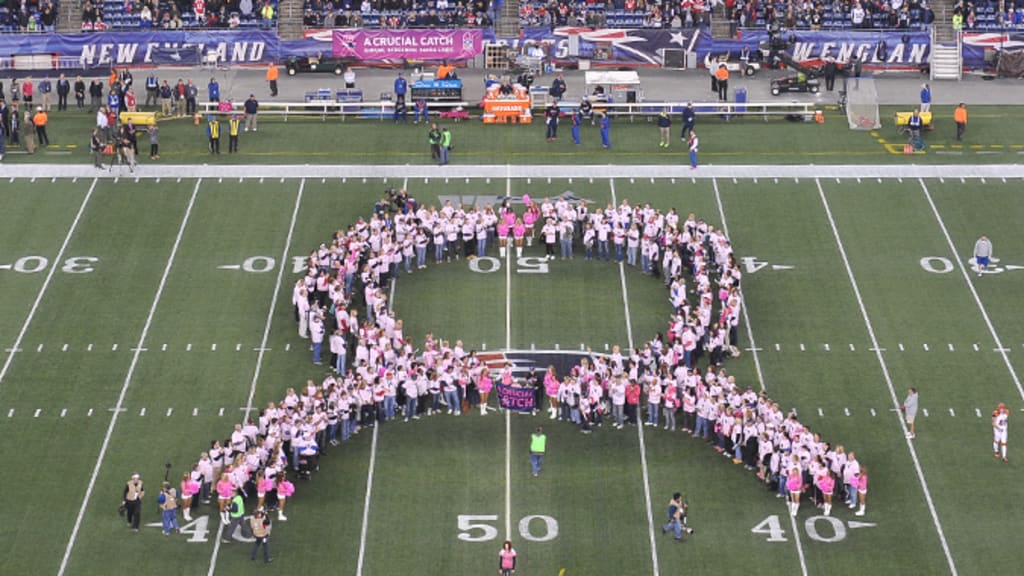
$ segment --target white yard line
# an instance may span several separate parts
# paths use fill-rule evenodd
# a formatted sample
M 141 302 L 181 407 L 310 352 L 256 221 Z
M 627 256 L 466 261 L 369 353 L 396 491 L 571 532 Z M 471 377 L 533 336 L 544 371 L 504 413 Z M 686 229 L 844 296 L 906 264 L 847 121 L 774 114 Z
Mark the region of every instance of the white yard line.
M 837 244 L 842 260 L 853 290 L 866 328 L 887 385 L 894 411 L 904 437 L 908 431 L 904 420 L 898 410 L 901 404 L 896 394 L 895 388 L 884 357 L 882 354 L 862 297 L 829 205 L 819 179 L 815 179 L 820 198 Z M 958 572 L 948 544 L 915 448 L 911 439 L 905 438 L 906 444 L 911 456 L 919 481 L 945 556 L 951 575 L 957 576 Z
M 372 498 L 372 493 L 378 438 L 379 423 L 375 422 L 373 428 L 371 443 L 370 459 L 368 465 L 367 481 L 363 512 L 356 572 L 357 576 L 362 576 L 365 563 L 369 515 Z M 388 307 L 393 310 L 394 306 L 397 279 L 392 278 L 390 284 L 390 288 L 388 300 Z M 402 186 L 403 191 L 408 189 L 408 178 L 404 178 Z
M 645 503 L 651 553 L 653 576 L 659 576 L 660 572 L 656 543 L 648 467 L 641 409 L 638 405 L 637 416 L 637 427 L 640 450 Z M 634 348 L 634 343 L 628 293 L 626 281 L 624 264 L 620 261 L 618 265 L 622 292 L 628 344 L 631 352 Z M 617 206 L 614 180 L 609 179 L 609 183 L 613 206 Z
M 64 256 L 67 247 L 73 235 L 90 200 L 98 180 L 94 178 L 61 245 L 57 254 L 51 264 L 48 272 L 12 347 L 11 348 L 0 372 L 0 383 L 1 385 L 9 369 L 15 355 L 20 348 L 24 337 L 52 280 L 55 273 L 59 268 Z
M 759 384 L 762 391 L 766 390 L 765 382 L 755 340 L 753 334 L 745 299 L 743 295 L 744 290 L 741 289 L 741 298 L 740 305 L 747 334 Z M 727 238 L 731 238 L 723 206 L 720 195 L 717 179 L 712 179 L 713 186 L 717 205 L 723 229 Z M 801 562 L 803 565 L 803 560 L 801 556 Z M 806 568 L 803 573 L 806 574 Z
M 262 364 L 267 345 L 283 277 L 287 262 L 291 244 L 304 190 L 305 179 L 301 179 L 285 244 L 279 266 L 275 285 L 272 295 L 261 343 L 258 349 L 258 354 L 242 419 L 243 424 L 249 418 L 257 385 L 261 372 Z M 211 554 L 207 575 L 211 576 L 215 573 L 221 542 L 223 526 L 219 521 L 213 550 Z
M 93 491 L 115 428 L 123 408 L 124 401 L 135 371 L 157 308 L 195 203 L 202 180 L 200 177 L 196 182 L 153 300 L 134 352 L 106 433 L 84 496 L 57 575 L 62 576 L 66 569 Z
M 766 390 L 765 382 L 758 354 L 758 349 L 755 342 L 745 300 L 741 289 L 741 308 L 752 355 L 759 384 L 762 391 Z M 790 515 L 791 525 L 801 570 L 802 576 L 808 576 L 808 571 L 799 529 L 794 516 Z M 723 230 L 727 238 L 731 238 L 716 178 L 712 180 L 717 205 Z
M 969 273 L 962 260 L 938 210 L 923 179 L 919 179 L 922 189 L 950 249 L 954 260 L 958 266 L 989 331 L 1016 387 L 1020 396 L 1024 399 L 1024 388 L 1008 356 L 1007 351 L 997 333 L 984 305 L 979 296 Z
M 506 435 L 505 450 L 505 539 L 510 541 L 512 536 L 511 529 L 511 410 L 505 410 L 505 431 Z M 511 339 L 511 264 L 513 260 L 510 253 L 514 250 L 514 245 L 506 247 L 506 274 L 505 351 L 510 350 L 512 346 Z M 506 178 L 506 196 L 511 196 L 511 178 L 510 173 Z
M 282 254 L 275 285 L 272 295 L 261 342 L 247 400 L 246 407 L 242 420 L 243 424 L 249 418 L 258 381 L 261 372 L 261 368 L 268 342 L 285 270 L 289 261 L 289 254 L 303 195 L 306 180 L 302 179 L 297 193 L 284 248 Z

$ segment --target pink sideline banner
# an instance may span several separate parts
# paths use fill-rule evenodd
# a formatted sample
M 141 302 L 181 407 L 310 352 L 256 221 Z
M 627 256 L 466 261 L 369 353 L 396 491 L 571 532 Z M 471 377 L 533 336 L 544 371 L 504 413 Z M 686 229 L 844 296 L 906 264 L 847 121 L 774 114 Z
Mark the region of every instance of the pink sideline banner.
M 452 30 L 403 30 L 399 31 L 385 30 L 346 29 L 334 30 L 332 36 L 334 56 L 364 60 L 385 60 L 402 59 L 425 60 L 451 60 L 455 61 L 472 59 L 482 51 L 483 34 L 481 30 L 460 29 Z

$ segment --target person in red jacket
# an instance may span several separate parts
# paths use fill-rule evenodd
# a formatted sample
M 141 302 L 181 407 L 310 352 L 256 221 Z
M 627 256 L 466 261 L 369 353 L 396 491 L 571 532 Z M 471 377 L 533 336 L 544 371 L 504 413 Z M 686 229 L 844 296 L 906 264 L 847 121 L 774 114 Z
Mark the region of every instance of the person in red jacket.
M 636 381 L 630 381 L 626 390 L 626 414 L 628 422 L 635 425 L 637 422 L 638 407 L 641 394 L 641 387 Z

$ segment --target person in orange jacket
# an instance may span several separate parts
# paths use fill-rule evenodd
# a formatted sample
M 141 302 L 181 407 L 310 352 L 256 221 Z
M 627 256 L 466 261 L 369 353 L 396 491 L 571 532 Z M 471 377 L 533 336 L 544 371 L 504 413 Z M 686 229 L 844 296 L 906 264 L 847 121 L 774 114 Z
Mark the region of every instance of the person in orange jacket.
M 966 129 L 968 118 L 967 111 L 964 103 L 960 103 L 954 112 L 954 120 L 956 124 L 956 140 L 960 142 Z
M 33 118 L 33 122 L 35 126 L 39 145 L 44 147 L 49 146 L 49 142 L 46 128 L 48 120 L 48 116 L 41 106 L 36 107 L 36 113 Z
M 278 96 L 278 85 L 277 83 L 279 75 L 279 69 L 275 63 L 270 62 L 266 74 L 266 79 L 269 83 L 270 90 L 272 98 Z
M 717 81 L 718 95 L 720 101 L 727 101 L 728 97 L 728 88 L 729 72 L 725 63 L 721 63 L 715 73 Z

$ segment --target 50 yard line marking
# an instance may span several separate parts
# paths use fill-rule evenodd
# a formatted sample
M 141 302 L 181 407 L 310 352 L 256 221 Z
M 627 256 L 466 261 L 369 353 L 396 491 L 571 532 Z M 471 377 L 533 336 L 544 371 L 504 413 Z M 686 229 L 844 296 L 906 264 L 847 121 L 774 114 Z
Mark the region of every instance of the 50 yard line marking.
M 54 275 L 59 267 L 58 262 L 63 262 L 63 257 L 67 247 L 79 223 L 98 181 L 94 178 L 65 237 L 37 295 L 9 353 L 0 372 L 0 384 L 2 384 L 16 353 L 20 348 L 27 330 L 31 323 Z
M 740 304 L 754 362 L 758 380 L 761 390 L 765 390 L 764 378 L 749 318 L 746 304 L 743 298 L 741 287 Z M 807 576 L 808 572 L 799 530 L 794 516 L 790 515 L 791 526 L 800 564 L 802 576 Z M 731 238 L 721 198 L 717 180 L 713 178 L 712 183 L 723 230 L 727 238 Z
M 979 296 L 967 270 L 958 254 L 952 239 L 923 179 L 919 179 L 920 185 L 951 251 L 954 261 L 956 261 L 966 283 L 996 344 L 997 350 L 1001 355 L 1020 396 L 1024 399 L 1024 389 L 1012 364 L 1007 354 L 1007 350 L 1003 345 Z
M 278 272 L 267 316 L 265 327 L 260 345 L 246 404 L 242 420 L 242 424 L 249 418 L 264 356 L 267 349 L 267 344 L 284 272 L 287 266 L 283 265 L 278 266 Z M 303 178 L 300 182 L 282 256 L 280 262 L 283 263 L 287 261 L 304 190 L 305 180 Z M 212 576 L 215 571 L 220 548 L 223 525 L 218 522 L 216 535 L 208 569 L 208 576 Z
M 855 277 L 826 197 L 819 179 L 815 180 L 821 201 L 835 239 L 847 274 L 875 352 L 876 358 L 881 368 L 900 427 L 905 436 L 908 431 L 904 420 L 898 410 L 902 404 L 897 397 L 892 379 L 885 360 L 879 349 L 880 348 Z M 913 442 L 908 437 L 905 441 L 911 456 L 920 483 L 951 574 L 957 576 L 958 572 L 950 550 L 918 457 Z
M 654 527 L 649 477 L 642 419 L 639 410 L 637 416 L 637 425 L 644 486 L 644 495 L 651 553 L 653 576 L 659 576 L 660 573 Z M 624 312 L 626 322 L 627 338 L 630 350 L 634 350 L 634 344 L 630 311 L 624 264 L 620 261 L 618 265 L 623 298 Z M 613 206 L 617 206 L 617 202 L 614 183 L 614 179 L 609 179 L 610 190 Z
M 505 450 L 505 540 L 511 540 L 511 410 L 505 410 L 505 431 L 506 435 Z M 512 246 L 508 246 L 506 252 L 506 274 L 505 349 L 509 351 L 512 347 L 511 342 L 511 264 L 512 260 L 511 256 Z M 506 178 L 506 196 L 511 196 L 511 168 Z
M 78 535 L 86 510 L 121 411 L 127 391 L 130 385 L 164 288 L 191 214 L 202 181 L 201 177 L 196 182 L 153 300 L 133 355 L 105 436 L 84 496 L 57 575 L 63 576 Z
M 370 457 L 368 465 L 367 481 L 363 512 L 356 572 L 357 576 L 362 576 L 363 567 L 365 563 L 365 554 L 368 529 L 369 514 L 372 496 L 372 490 L 374 475 L 378 436 L 379 423 L 375 423 L 372 431 Z M 393 310 L 395 298 L 395 289 L 398 279 L 392 279 L 388 301 L 388 309 Z M 408 178 L 404 178 L 401 189 L 406 190 L 408 185 Z

